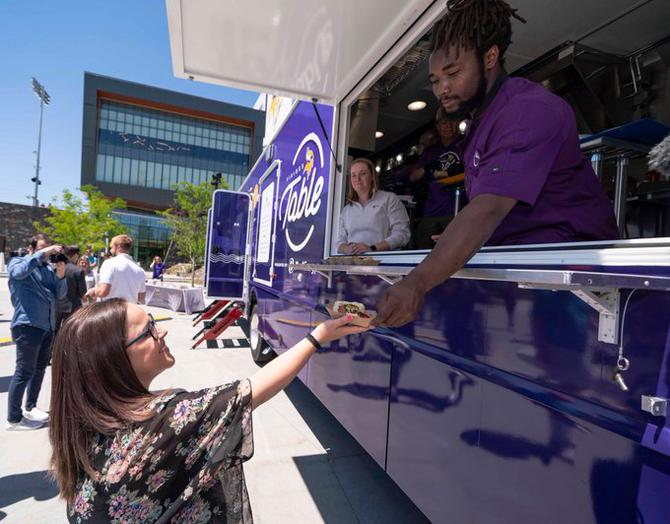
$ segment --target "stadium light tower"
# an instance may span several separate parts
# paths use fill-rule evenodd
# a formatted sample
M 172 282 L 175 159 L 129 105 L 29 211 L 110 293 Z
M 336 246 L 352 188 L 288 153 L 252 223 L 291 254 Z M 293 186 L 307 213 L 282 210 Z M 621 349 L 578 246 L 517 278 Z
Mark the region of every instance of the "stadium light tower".
M 43 86 L 33 77 L 32 80 L 32 86 L 34 91 L 40 100 L 40 117 L 39 124 L 38 143 L 36 153 L 36 171 L 35 176 L 31 179 L 35 184 L 33 200 L 33 206 L 37 207 L 39 205 L 38 196 L 38 189 L 41 182 L 39 177 L 40 167 L 40 154 L 42 129 L 43 113 L 44 105 L 48 105 L 50 102 L 50 97 Z

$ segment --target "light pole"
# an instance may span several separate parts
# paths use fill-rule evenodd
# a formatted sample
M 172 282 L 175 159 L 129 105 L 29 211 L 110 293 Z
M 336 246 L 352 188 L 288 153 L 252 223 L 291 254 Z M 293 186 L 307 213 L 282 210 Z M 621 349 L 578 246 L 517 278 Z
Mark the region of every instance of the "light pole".
M 40 116 L 39 125 L 38 142 L 36 154 L 36 171 L 35 176 L 31 179 L 35 184 L 33 200 L 33 206 L 37 207 L 39 205 L 38 196 L 38 188 L 41 183 L 39 178 L 40 166 L 40 155 L 41 143 L 42 125 L 44 104 L 48 105 L 50 102 L 50 97 L 42 85 L 33 77 L 32 80 L 32 86 L 34 91 L 40 100 Z
M 213 174 L 212 173 L 212 178 L 211 185 L 213 185 L 214 186 L 215 190 L 218 190 L 222 177 L 222 173 L 218 172 Z

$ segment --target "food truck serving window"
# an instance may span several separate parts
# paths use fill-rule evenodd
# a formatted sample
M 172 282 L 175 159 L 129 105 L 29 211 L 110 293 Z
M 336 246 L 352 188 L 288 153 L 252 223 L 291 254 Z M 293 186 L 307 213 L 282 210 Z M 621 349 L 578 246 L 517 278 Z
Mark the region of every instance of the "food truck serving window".
M 260 2 L 237 0 L 167 0 L 167 7 L 174 75 L 180 77 L 301 98 L 317 98 L 324 102 L 337 103 L 379 59 L 382 55 L 431 4 L 434 0 L 368 0 L 364 2 L 353 0 L 306 2 L 302 0 L 275 0 Z
M 615 220 L 611 228 L 615 235 L 591 238 L 599 239 L 624 239 L 670 237 L 670 174 L 657 173 L 649 167 L 647 152 L 670 132 L 667 100 L 670 86 L 669 64 L 663 57 L 668 53 L 670 32 L 658 19 L 670 14 L 670 4 L 642 6 L 633 10 L 625 1 L 591 2 L 581 10 L 575 0 L 549 6 L 522 0 L 512 3 L 529 22 L 524 26 L 513 20 L 513 43 L 506 54 L 506 71 L 533 81 L 567 101 L 574 114 L 583 156 L 593 164 L 595 192 L 606 195 L 602 201 Z M 349 254 L 341 246 L 348 241 L 348 223 L 360 223 L 362 214 L 352 213 L 352 194 L 355 201 L 360 170 L 370 172 L 375 188 L 389 194 L 379 205 L 390 207 L 388 199 L 403 208 L 411 233 L 406 241 L 377 244 L 391 252 L 433 249 L 434 239 L 467 204 L 463 154 L 468 138 L 460 136 L 457 126 L 452 126 L 453 143 L 462 143 L 451 152 L 440 146 L 446 127 L 437 117 L 439 106 L 428 77 L 432 27 L 442 13 L 426 13 L 349 94 L 340 105 L 339 156 L 344 169 L 336 184 L 331 226 L 330 255 Z M 397 222 L 397 215 L 388 220 L 382 235 L 391 239 L 390 223 Z M 364 233 L 352 243 L 369 244 Z M 552 11 L 550 30 L 542 23 Z M 372 217 L 368 230 L 383 221 Z

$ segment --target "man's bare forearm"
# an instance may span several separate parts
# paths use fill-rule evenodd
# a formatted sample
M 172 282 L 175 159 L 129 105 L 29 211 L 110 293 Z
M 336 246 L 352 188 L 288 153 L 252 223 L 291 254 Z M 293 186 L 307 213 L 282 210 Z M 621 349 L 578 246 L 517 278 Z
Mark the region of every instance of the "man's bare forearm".
M 517 202 L 511 198 L 485 194 L 477 197 L 466 206 L 450 223 L 429 255 L 407 276 L 425 292 L 442 283 L 465 265 L 491 236 L 500 223 Z

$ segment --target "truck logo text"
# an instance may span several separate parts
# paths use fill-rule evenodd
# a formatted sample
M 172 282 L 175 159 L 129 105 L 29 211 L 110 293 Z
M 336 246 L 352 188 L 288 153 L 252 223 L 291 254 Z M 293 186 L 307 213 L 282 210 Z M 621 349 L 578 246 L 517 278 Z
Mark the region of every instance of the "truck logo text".
M 280 216 L 282 216 L 282 229 L 285 231 L 287 242 L 294 252 L 299 252 L 308 244 L 314 232 L 314 225 L 312 224 L 303 239 L 297 241 L 291 237 L 289 230 L 291 224 L 305 218 L 316 216 L 321 206 L 321 198 L 325 183 L 323 176 L 317 174 L 317 155 L 318 157 L 318 166 L 321 170 L 324 165 L 323 149 L 319 137 L 313 132 L 305 136 L 297 149 L 293 159 L 294 170 L 291 175 L 296 177 L 285 188 L 280 201 Z M 298 158 L 304 150 L 304 161 L 297 164 Z

